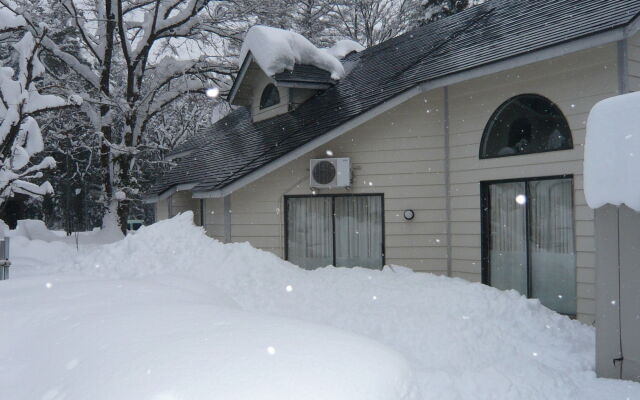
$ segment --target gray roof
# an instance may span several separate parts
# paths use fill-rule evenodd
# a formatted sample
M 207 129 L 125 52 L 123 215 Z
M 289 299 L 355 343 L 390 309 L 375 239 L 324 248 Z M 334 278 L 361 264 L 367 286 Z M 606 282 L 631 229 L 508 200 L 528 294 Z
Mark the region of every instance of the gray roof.
M 327 87 L 336 83 L 331 77 L 331 73 L 311 65 L 303 65 L 297 64 L 292 71 L 284 70 L 286 71 L 276 74 L 274 77 L 278 84 L 295 83 L 305 83 L 326 85 Z
M 316 95 L 291 112 L 258 122 L 253 123 L 249 109 L 243 108 L 237 109 L 211 127 L 195 133 L 187 144 L 181 146 L 181 151 L 192 150 L 191 154 L 184 157 L 153 186 L 150 195 L 159 194 L 181 184 L 195 183 L 194 192 L 204 192 L 220 189 L 279 158 L 380 104 L 424 82 L 603 32 L 627 25 L 640 13 L 640 0 L 490 0 L 482 4 L 419 28 L 358 53 L 352 53 L 343 61 L 352 64 L 348 75 L 332 86 Z

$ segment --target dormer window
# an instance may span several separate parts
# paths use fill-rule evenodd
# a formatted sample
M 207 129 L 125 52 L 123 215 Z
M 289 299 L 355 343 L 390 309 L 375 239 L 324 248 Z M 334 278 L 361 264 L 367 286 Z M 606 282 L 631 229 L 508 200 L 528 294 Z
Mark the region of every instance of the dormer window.
M 261 96 L 260 103 L 260 109 L 263 109 L 274 106 L 280 103 L 280 97 L 278 89 L 274 84 L 268 84 L 264 89 Z

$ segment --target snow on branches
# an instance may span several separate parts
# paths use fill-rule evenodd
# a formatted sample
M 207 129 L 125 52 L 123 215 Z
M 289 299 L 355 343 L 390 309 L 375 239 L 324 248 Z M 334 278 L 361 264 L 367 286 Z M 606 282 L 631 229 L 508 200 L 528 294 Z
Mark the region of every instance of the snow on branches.
M 245 17 L 235 10 L 240 6 L 212 0 L 164 0 L 160 1 L 120 0 L 47 0 L 64 24 L 43 31 L 41 24 L 44 14 L 31 12 L 31 0 L 0 0 L 0 5 L 22 17 L 26 23 L 25 27 L 36 37 L 41 37 L 41 46 L 48 59 L 55 59 L 55 63 L 63 65 L 64 77 L 53 77 L 69 91 L 82 91 L 84 100 L 82 110 L 87 116 L 100 140 L 100 166 L 104 172 L 101 190 L 106 208 L 117 211 L 121 228 L 125 230 L 130 205 L 139 199 L 144 172 L 141 166 L 156 145 L 148 127 L 161 117 L 162 112 L 190 96 L 204 93 L 207 88 L 216 87 L 225 90 L 236 67 L 231 60 L 228 44 L 242 30 Z M 66 30 L 73 30 L 73 35 L 67 35 Z
M 0 66 L 0 204 L 16 193 L 34 196 L 41 196 L 52 192 L 52 187 L 48 181 L 36 186 L 31 180 L 41 178 L 43 170 L 54 168 L 56 163 L 52 157 L 46 157 L 36 164 L 32 164 L 32 157 L 45 149 L 41 130 L 34 116 L 39 113 L 79 103 L 82 99 L 75 95 L 68 101 L 56 95 L 40 94 L 36 86 L 36 81 L 46 71 L 39 58 L 39 51 L 41 47 L 41 37 L 34 37 L 28 30 L 13 47 L 17 55 L 17 72 L 13 67 Z M 6 31 L 21 28 L 25 23 L 24 18 L 13 15 L 6 9 L 0 9 L 0 29 Z

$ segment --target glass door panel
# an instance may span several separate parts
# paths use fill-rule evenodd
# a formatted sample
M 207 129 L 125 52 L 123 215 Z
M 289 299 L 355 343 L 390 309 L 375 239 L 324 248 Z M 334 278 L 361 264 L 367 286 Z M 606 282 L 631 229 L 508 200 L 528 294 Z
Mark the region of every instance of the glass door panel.
M 525 295 L 528 293 L 527 264 L 526 209 L 526 187 L 524 182 L 505 183 L 493 184 L 489 186 L 490 205 L 490 239 L 489 248 L 490 282 L 492 286 L 501 289 L 514 289 Z
M 572 187 L 571 179 L 535 180 L 528 184 L 531 197 L 530 208 L 530 242 L 529 246 L 531 267 L 531 297 L 537 298 L 546 306 L 561 313 L 574 315 L 576 311 L 576 264 L 574 242 Z
M 332 198 L 328 197 L 301 197 L 301 198 L 288 198 L 287 236 L 288 260 L 297 265 L 309 269 L 333 264 L 333 231 Z
M 362 267 L 379 268 L 383 266 L 383 248 L 382 243 L 383 237 L 382 202 L 381 196 L 344 196 L 335 198 L 335 236 L 336 266 L 343 267 L 351 267 L 358 266 Z

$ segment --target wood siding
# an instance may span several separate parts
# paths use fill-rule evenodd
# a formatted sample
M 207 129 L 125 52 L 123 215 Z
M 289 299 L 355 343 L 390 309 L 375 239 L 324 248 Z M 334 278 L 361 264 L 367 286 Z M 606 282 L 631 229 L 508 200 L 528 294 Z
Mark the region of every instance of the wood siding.
M 205 228 L 208 235 L 222 242 L 225 242 L 224 210 L 223 198 L 212 198 L 210 199 L 205 199 L 205 205 L 204 209 L 205 217 Z
M 637 34 L 628 39 L 627 44 L 627 66 L 626 68 L 628 76 L 628 85 L 627 89 L 630 91 L 640 91 L 640 34 Z
M 200 212 L 201 214 L 200 200 L 192 198 L 191 192 L 181 191 L 172 195 L 166 200 L 169 218 L 181 213 L 188 211 L 192 211 L 194 215 L 194 223 L 199 226 L 201 221 Z

